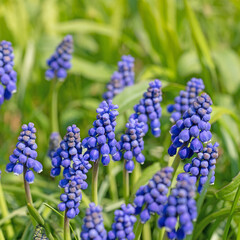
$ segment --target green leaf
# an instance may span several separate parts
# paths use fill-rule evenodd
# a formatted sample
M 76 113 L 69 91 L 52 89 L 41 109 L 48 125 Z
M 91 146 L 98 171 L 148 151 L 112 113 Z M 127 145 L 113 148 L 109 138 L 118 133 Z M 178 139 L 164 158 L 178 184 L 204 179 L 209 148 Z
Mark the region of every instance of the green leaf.
M 221 82 L 222 88 L 226 90 L 230 93 L 233 93 L 239 88 L 240 84 L 240 61 L 239 57 L 233 50 L 229 49 L 218 49 L 220 50 L 215 50 L 213 53 L 214 60 L 216 64 L 217 69 L 219 73 L 219 78 Z
M 134 197 L 136 192 L 139 188 L 139 187 L 144 185 L 147 184 L 147 183 L 158 170 L 160 170 L 160 165 L 159 163 L 155 163 L 151 165 L 143 170 L 142 173 L 141 177 L 138 179 L 131 192 L 132 192 L 132 194 L 130 198 L 132 201 Z
M 216 192 L 217 199 L 218 198 L 222 200 L 231 201 L 235 200 L 234 199 L 234 197 L 236 193 L 238 186 L 239 188 L 240 182 L 240 173 L 238 173 L 238 175 L 232 179 L 232 181 L 228 184 Z
M 30 214 L 37 222 L 39 224 L 43 226 L 44 225 L 44 221 L 40 214 L 38 212 L 32 205 L 28 203 L 27 206 L 28 209 Z
M 109 81 L 111 76 L 113 72 L 113 69 L 112 69 L 107 65 L 103 63 L 96 63 L 88 61 L 88 60 L 77 57 L 73 57 L 72 62 L 73 67 L 72 68 L 70 71 L 72 73 L 77 75 L 81 75 L 95 82 L 101 82 L 105 83 Z
M 55 30 L 59 32 L 70 33 L 90 34 L 90 33 L 103 35 L 112 37 L 116 37 L 118 36 L 116 30 L 109 25 L 95 22 L 94 21 L 79 19 L 75 20 L 74 20 L 60 23 L 55 26 Z

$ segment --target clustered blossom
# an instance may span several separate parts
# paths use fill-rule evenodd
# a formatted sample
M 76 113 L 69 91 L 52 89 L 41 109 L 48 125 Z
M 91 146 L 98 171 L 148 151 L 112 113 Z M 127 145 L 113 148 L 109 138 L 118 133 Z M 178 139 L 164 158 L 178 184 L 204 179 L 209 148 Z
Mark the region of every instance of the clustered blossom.
M 136 196 L 134 202 L 134 203 L 136 207 L 135 212 L 136 210 L 135 214 L 140 214 L 140 218 L 142 223 L 146 223 L 150 218 L 152 214 L 156 213 L 159 215 L 162 213 L 164 205 L 166 204 L 167 200 L 167 194 L 171 183 L 173 168 L 169 167 L 166 167 L 156 173 L 150 181 L 149 181 L 147 185 L 143 186 L 142 185 L 136 193 Z
M 191 107 L 194 101 L 201 91 L 203 91 L 205 87 L 203 82 L 202 79 L 193 78 L 187 83 L 186 90 L 184 90 L 180 91 L 179 96 L 176 97 L 174 101 L 175 101 L 175 104 L 168 105 L 167 109 L 169 113 L 172 113 L 170 118 L 172 122 L 175 122 L 181 118 L 185 111 L 187 111 L 189 107 Z
M 148 131 L 148 120 L 150 121 L 150 125 L 152 134 L 156 137 L 159 137 L 161 132 L 160 127 L 161 108 L 160 103 L 162 100 L 162 94 L 161 89 L 162 85 L 160 80 L 157 79 L 151 82 L 150 82 L 147 90 L 148 91 L 143 94 L 143 98 L 140 100 L 139 104 L 135 105 L 134 108 L 135 113 L 131 115 L 131 118 L 136 119 L 140 122 L 144 122 L 144 133 L 146 134 Z
M 216 161 L 218 157 L 218 148 L 219 144 L 217 142 L 213 145 L 209 142 L 205 148 L 204 148 L 202 152 L 198 153 L 197 157 L 196 157 L 192 159 L 192 163 L 189 163 L 185 164 L 184 169 L 185 172 L 190 173 L 191 177 L 193 178 L 196 183 L 199 178 L 198 190 L 199 194 L 201 192 L 204 185 L 207 181 L 210 171 L 212 171 L 212 174 L 210 180 L 210 184 L 214 184 L 215 178 L 215 169 Z
M 49 80 L 56 78 L 60 80 L 64 80 L 67 76 L 67 70 L 68 70 L 72 67 L 70 60 L 72 59 L 73 47 L 73 39 L 71 35 L 66 35 L 63 40 L 58 46 L 55 51 L 55 52 L 47 61 L 47 65 L 51 68 L 47 70 L 45 74 L 46 79 Z
M 114 223 L 112 225 L 112 229 L 108 234 L 108 240 L 113 240 L 117 239 L 119 240 L 123 240 L 128 239 L 126 240 L 131 240 L 135 239 L 135 235 L 133 232 L 133 226 L 137 219 L 136 218 L 134 215 L 135 211 L 134 207 L 130 204 L 126 205 L 124 203 L 121 207 L 121 210 L 116 210 L 115 213 Z
M 16 88 L 17 74 L 13 69 L 14 63 L 14 56 L 13 52 L 12 43 L 4 40 L 0 42 L 0 106 L 3 104 L 4 100 L 9 100 L 14 92 L 16 92 Z
M 35 128 L 33 123 L 30 122 L 28 125 L 24 124 L 23 126 L 22 124 L 22 131 L 19 136 L 18 138 L 18 142 L 14 151 L 12 155 L 10 155 L 9 159 L 10 163 L 7 164 L 6 169 L 7 172 L 12 172 L 16 175 L 21 175 L 24 170 L 25 176 L 25 180 L 29 183 L 33 183 L 34 181 L 34 174 L 32 170 L 31 169 L 38 173 L 42 172 L 43 168 L 42 164 L 38 161 L 36 160 L 37 156 L 37 151 L 36 153 L 37 145 L 35 141 L 36 139 L 36 128 Z
M 181 159 L 190 158 L 195 151 L 197 153 L 203 150 L 203 144 L 211 140 L 212 136 L 210 131 L 211 125 L 209 122 L 211 116 L 210 115 L 212 111 L 211 104 L 212 106 L 212 101 L 210 97 L 205 92 L 195 99 L 192 105 L 183 115 L 183 119 L 178 120 L 175 125 L 173 125 L 170 131 L 172 143 L 168 150 L 169 156 L 174 156 L 180 146 L 179 155 Z
M 53 132 L 50 137 L 49 145 L 48 154 L 49 157 L 52 158 L 54 153 L 55 153 L 58 148 L 59 145 L 61 140 L 60 134 L 57 132 Z
M 132 172 L 134 169 L 134 163 L 133 158 L 135 157 L 136 161 L 141 164 L 143 164 L 145 160 L 145 158 L 143 154 L 142 155 L 142 151 L 144 148 L 144 143 L 143 139 L 144 133 L 143 134 L 144 123 L 140 122 L 140 124 L 137 119 L 134 119 L 130 118 L 128 123 L 126 125 L 126 133 L 121 136 L 121 140 L 119 143 L 121 151 L 120 153 L 121 155 L 124 151 L 123 156 L 126 162 L 125 164 L 125 168 L 128 172 Z
M 188 235 L 192 233 L 193 229 L 193 221 L 196 220 L 197 212 L 196 201 L 193 199 L 195 195 L 195 187 L 193 179 L 187 173 L 178 174 L 176 187 L 172 190 L 170 196 L 168 197 L 168 201 L 163 210 L 163 215 L 158 219 L 158 224 L 160 228 L 165 227 L 168 234 L 169 239 L 184 239 Z M 178 224 L 178 229 L 175 228 Z
M 44 227 L 40 226 L 42 225 L 37 225 L 34 232 L 33 239 L 34 240 L 48 240 Z
M 72 125 L 67 128 L 67 133 L 64 137 L 60 144 L 60 146 L 53 154 L 52 159 L 52 163 L 51 176 L 55 177 L 59 175 L 61 171 L 61 166 L 67 171 L 71 166 L 73 162 L 78 161 L 82 152 L 81 144 L 80 131 L 80 130 L 76 125 Z
M 134 59 L 132 56 L 128 55 L 129 56 L 122 56 L 122 61 L 119 61 L 118 66 L 118 71 L 114 72 L 111 78 L 111 80 L 106 86 L 107 90 L 108 91 L 103 94 L 103 98 L 106 100 L 109 100 L 114 98 L 114 96 L 118 95 L 126 86 L 130 86 L 134 84 L 134 75 L 135 77 L 134 70 Z
M 104 227 L 102 212 L 102 208 L 100 206 L 96 206 L 95 203 L 90 203 L 88 208 L 86 210 L 85 216 L 83 220 L 84 223 L 83 223 L 81 235 L 81 239 L 84 240 L 96 239 L 101 240 L 106 240 L 107 238 L 107 232 Z
M 102 156 L 101 161 L 104 166 L 108 165 L 110 161 L 110 153 L 112 156 L 113 160 L 117 161 L 120 160 L 120 155 L 117 148 L 118 144 L 115 138 L 116 117 L 118 116 L 117 105 L 113 105 L 111 100 L 107 101 L 109 102 L 103 101 L 100 105 L 96 110 L 97 114 L 97 120 L 95 120 L 93 124 L 93 128 L 88 131 L 89 137 L 85 138 L 82 143 L 87 150 L 84 154 L 84 158 L 89 161 L 93 161 L 93 162 L 97 161 L 101 154 Z

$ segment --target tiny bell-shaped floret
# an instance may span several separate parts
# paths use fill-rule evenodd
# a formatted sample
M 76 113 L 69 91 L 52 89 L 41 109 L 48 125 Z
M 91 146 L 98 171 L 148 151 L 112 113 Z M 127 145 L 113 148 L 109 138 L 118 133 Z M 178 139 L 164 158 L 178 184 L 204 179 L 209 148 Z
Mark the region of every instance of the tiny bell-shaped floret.
M 151 215 L 156 213 L 161 216 L 163 209 L 163 208 L 167 201 L 167 195 L 169 188 L 171 184 L 171 181 L 173 169 L 170 167 L 166 167 L 156 173 L 153 177 L 148 183 L 147 185 L 143 186 L 142 185 L 136 193 L 136 196 L 134 200 L 135 210 L 135 214 L 139 214 L 140 215 L 140 219 L 142 223 L 145 223 L 150 219 Z

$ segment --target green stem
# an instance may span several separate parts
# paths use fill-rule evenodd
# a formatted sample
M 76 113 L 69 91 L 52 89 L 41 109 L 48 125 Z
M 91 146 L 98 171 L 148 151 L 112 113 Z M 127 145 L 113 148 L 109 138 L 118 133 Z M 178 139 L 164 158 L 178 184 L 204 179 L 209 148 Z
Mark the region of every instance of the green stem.
M 6 202 L 3 191 L 1 181 L 0 183 L 0 208 L 2 211 L 2 217 L 4 218 L 8 216 L 9 214 Z M 6 222 L 6 232 L 8 239 L 13 239 L 14 235 L 14 231 L 11 224 L 11 221 L 10 220 Z
M 98 204 L 98 181 L 99 165 L 99 159 L 98 159 L 94 162 L 93 166 L 92 177 L 92 200 L 97 206 Z
M 110 184 L 110 191 L 111 199 L 115 201 L 117 201 L 118 197 L 117 185 L 115 177 L 113 174 L 113 163 L 111 160 L 109 164 L 107 167 L 108 173 Z
M 124 160 L 124 164 L 123 175 L 123 187 L 125 203 L 127 204 L 129 201 L 129 191 L 130 193 L 129 188 L 129 174 L 126 169 L 125 167 L 126 163 L 126 160 Z
M 135 235 L 135 240 L 139 240 L 141 236 L 144 224 L 141 223 L 140 218 L 137 223 L 137 225 Z
M 239 224 L 237 236 L 237 240 L 240 240 L 240 224 Z
M 53 79 L 52 82 L 52 93 L 51 110 L 51 123 L 52 131 L 55 132 L 59 132 L 58 114 L 58 92 L 60 85 L 60 84 L 57 79 Z
M 5 240 L 5 238 L 1 229 L 0 230 L 0 239 Z
M 66 215 L 67 211 L 66 209 L 64 219 L 64 240 L 71 240 L 70 230 L 69 225 L 69 217 L 68 219 Z
M 25 194 L 27 203 L 31 205 L 33 205 L 32 199 L 31 192 L 29 184 L 25 179 L 25 175 L 27 170 L 25 166 L 24 167 L 23 178 L 24 182 Z
M 144 224 L 143 229 L 143 239 L 152 239 L 151 232 L 151 230 L 150 223 L 148 222 Z
M 228 218 L 225 228 L 223 236 L 223 240 L 226 240 L 227 238 L 228 233 L 230 226 L 233 215 L 233 213 L 237 205 L 238 201 L 240 197 L 240 183 L 239 186 L 235 196 L 234 201 L 231 208 L 231 211 Z

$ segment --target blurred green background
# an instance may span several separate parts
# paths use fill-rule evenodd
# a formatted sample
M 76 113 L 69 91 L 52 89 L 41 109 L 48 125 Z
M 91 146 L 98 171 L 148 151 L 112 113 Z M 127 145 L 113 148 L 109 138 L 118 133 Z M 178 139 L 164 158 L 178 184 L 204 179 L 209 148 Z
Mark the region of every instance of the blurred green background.
M 81 138 L 86 137 L 88 130 L 96 116 L 95 110 L 102 98 L 106 83 L 110 80 L 111 75 L 117 68 L 117 63 L 123 54 L 131 54 L 135 59 L 135 68 L 137 88 L 132 90 L 133 99 L 128 101 L 129 93 L 125 91 L 116 101 L 121 106 L 123 98 L 130 110 L 126 111 L 122 108 L 118 121 L 117 131 L 119 135 L 124 131 L 125 115 L 130 115 L 132 106 L 137 103 L 147 85 L 146 80 L 157 78 L 162 79 L 166 87 L 163 90 L 162 136 L 155 140 L 149 133 L 145 140 L 145 150 L 146 162 L 142 169 L 148 169 L 148 179 L 158 166 L 165 166 L 168 160 L 167 151 L 170 142 L 169 129 L 171 125 L 166 108 L 167 104 L 172 103 L 179 91 L 191 77 L 199 77 L 203 79 L 208 94 L 212 97 L 214 104 L 212 120 L 213 139 L 220 143 L 220 157 L 217 164 L 215 185 L 210 187 L 210 193 L 200 219 L 212 212 L 231 203 L 215 195 L 216 191 L 228 183 L 239 172 L 240 164 L 240 99 L 240 0 L 234 0 L 117 0 L 1 0 L 0 9 L 0 39 L 13 42 L 15 57 L 15 69 L 18 74 L 18 90 L 11 100 L 3 104 L 0 110 L 0 167 L 2 172 L 16 143 L 21 124 L 31 121 L 36 124 L 39 159 L 43 162 L 45 170 L 32 186 L 34 198 L 42 209 L 41 198 L 56 208 L 60 192 L 56 187 L 56 182 L 49 177 L 50 160 L 46 156 L 51 129 L 50 120 L 51 83 L 45 80 L 46 60 L 53 52 L 56 46 L 66 34 L 72 34 L 74 39 L 74 51 L 73 66 L 59 93 L 59 118 L 61 135 L 63 136 L 68 125 L 75 123 L 81 128 Z M 10 212 L 16 214 L 12 216 L 16 232 L 16 239 L 20 239 L 28 222 L 26 214 L 21 178 L 3 173 L 2 180 Z M 111 226 L 112 211 L 121 204 L 121 199 L 116 202 L 108 199 L 109 180 L 102 174 L 107 169 L 101 169 L 100 181 L 101 203 L 106 209 L 106 227 Z M 207 227 L 199 239 L 207 239 L 203 236 L 221 236 L 225 218 L 213 227 Z M 121 180 L 121 166 L 120 163 L 113 166 L 114 175 Z M 232 224 L 230 239 L 235 239 L 237 233 L 233 230 L 240 218 L 235 218 Z M 83 210 L 75 225 L 75 232 L 79 233 Z M 157 230 L 153 222 L 151 226 L 154 231 L 151 239 L 155 239 Z M 50 212 L 43 212 L 49 216 L 54 220 L 57 216 Z M 148 239 L 149 233 L 146 228 L 143 239 Z M 120 190 L 122 181 L 117 181 Z M 33 231 L 29 225 L 28 231 Z

